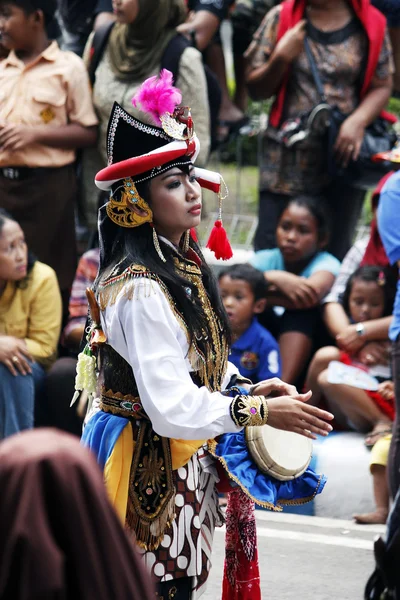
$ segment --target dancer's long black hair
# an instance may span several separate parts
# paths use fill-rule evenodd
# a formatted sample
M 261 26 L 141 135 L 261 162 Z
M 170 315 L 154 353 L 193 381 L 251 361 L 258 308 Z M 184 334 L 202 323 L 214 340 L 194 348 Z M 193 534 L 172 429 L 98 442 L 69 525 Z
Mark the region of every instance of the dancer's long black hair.
M 155 274 L 164 282 L 175 301 L 177 308 L 182 315 L 187 326 L 192 341 L 194 335 L 199 336 L 200 332 L 205 331 L 210 335 L 207 319 L 200 302 L 193 301 L 197 294 L 195 286 L 177 273 L 173 261 L 176 252 L 170 245 L 166 244 L 160 239 L 160 245 L 167 262 L 162 262 L 155 249 L 153 242 L 153 232 L 151 226 L 147 223 L 135 228 L 127 228 L 116 225 L 109 219 L 104 206 L 99 210 L 99 230 L 100 264 L 98 276 L 94 285 L 95 290 L 99 283 L 108 277 L 116 266 L 120 264 L 120 270 L 131 264 L 143 265 L 151 272 Z M 201 269 L 203 282 L 212 306 L 222 324 L 224 334 L 230 343 L 230 326 L 223 306 L 220 297 L 217 280 L 212 271 L 205 261 L 198 244 L 190 237 L 190 246 L 202 259 Z M 136 185 L 138 192 L 151 206 L 149 182 Z M 187 293 L 189 287 L 192 293 Z

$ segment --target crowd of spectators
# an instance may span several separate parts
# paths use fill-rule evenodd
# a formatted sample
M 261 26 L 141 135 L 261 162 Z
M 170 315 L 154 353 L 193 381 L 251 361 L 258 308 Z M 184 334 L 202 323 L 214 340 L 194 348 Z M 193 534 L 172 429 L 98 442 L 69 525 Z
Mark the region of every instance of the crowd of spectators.
M 245 124 L 248 95 L 256 100 L 273 99 L 268 128 L 263 136 L 260 170 L 259 222 L 251 265 L 232 266 L 218 274 L 221 294 L 233 331 L 232 360 L 254 381 L 277 376 L 299 388 L 313 389 L 313 403 L 326 403 L 336 418 L 336 427 L 366 432 L 365 444 L 372 447 L 384 438 L 386 445 L 370 459 L 373 476 L 384 478 L 395 408 L 393 383 L 400 376 L 390 370 L 393 306 L 398 257 L 392 236 L 383 246 L 374 213 L 390 188 L 390 202 L 400 202 L 400 182 L 393 172 L 383 179 L 372 194 L 373 217 L 370 234 L 353 242 L 365 192 L 329 169 L 322 137 L 312 135 L 294 148 L 281 143 L 281 123 L 293 122 L 321 102 L 304 45 L 305 37 L 324 84 L 326 101 L 346 115 L 333 148 L 338 168 L 357 160 L 365 130 L 387 106 L 390 96 L 400 94 L 400 9 L 394 0 L 296 0 L 282 3 L 270 0 L 112 0 L 37 0 L 0 0 L 0 439 L 33 426 L 52 426 L 80 435 L 85 408 L 83 401 L 71 410 L 76 361 L 88 314 L 85 290 L 94 282 L 100 258 L 93 234 L 92 245 L 77 261 L 76 220 L 79 211 L 93 231 L 100 202 L 93 184 L 94 174 L 106 164 L 106 134 L 109 115 L 115 101 L 137 118 L 144 116 L 130 101 L 142 81 L 166 67 L 173 72 L 186 104 L 191 106 L 202 149 L 198 164 L 206 165 L 212 147 L 231 138 Z M 380 388 L 369 390 L 330 381 L 331 362 L 359 369 L 378 380 Z M 222 20 L 231 18 L 236 87 L 233 99 L 229 94 L 220 30 Z M 360 522 L 383 522 L 387 516 L 387 492 L 377 499 L 377 512 L 360 516 Z M 214 101 L 209 93 L 216 80 L 220 95 Z

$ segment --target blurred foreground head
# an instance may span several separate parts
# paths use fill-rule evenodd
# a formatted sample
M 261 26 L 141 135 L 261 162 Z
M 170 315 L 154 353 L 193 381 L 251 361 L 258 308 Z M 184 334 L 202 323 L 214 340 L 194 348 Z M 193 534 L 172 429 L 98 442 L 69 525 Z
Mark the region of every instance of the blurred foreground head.
M 136 552 L 108 500 L 100 471 L 92 455 L 73 436 L 49 429 L 42 429 L 20 433 L 0 443 L 0 600 L 38 600 L 44 599 L 81 600 L 85 599 L 108 600 L 147 600 L 153 597 L 152 587 Z

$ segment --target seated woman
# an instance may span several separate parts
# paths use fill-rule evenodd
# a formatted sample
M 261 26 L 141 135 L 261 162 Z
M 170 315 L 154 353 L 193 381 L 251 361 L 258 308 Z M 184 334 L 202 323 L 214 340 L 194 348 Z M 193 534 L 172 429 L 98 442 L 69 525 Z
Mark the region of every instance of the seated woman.
M 316 333 L 321 329 L 320 302 L 330 289 L 341 265 L 334 256 L 323 250 L 329 240 L 329 219 L 323 199 L 311 196 L 299 196 L 291 200 L 279 220 L 276 232 L 277 248 L 257 252 L 251 260 L 253 266 L 263 271 L 269 286 L 267 298 L 269 307 L 275 307 L 261 315 L 261 322 L 279 341 L 282 363 L 282 379 L 290 383 L 297 383 L 311 356 Z
M 338 361 L 366 369 L 359 361 L 357 352 L 346 353 L 333 346 L 328 346 L 319 350 L 314 357 L 308 373 L 306 384 L 313 392 L 313 403 L 318 404 L 323 393 L 337 419 L 359 431 L 368 431 L 372 428 L 371 432 L 366 439 L 366 445 L 371 448 L 379 438 L 391 432 L 394 415 L 394 409 L 393 402 L 387 402 L 379 393 L 344 384 L 332 383 L 328 375 L 327 369 L 331 361 Z M 356 270 L 349 280 L 343 298 L 343 309 L 350 320 L 359 331 L 363 330 L 365 323 L 384 317 L 392 312 L 395 293 L 395 281 L 390 271 L 371 266 L 363 266 Z M 382 380 L 390 379 L 390 371 L 387 365 L 374 366 L 374 370 L 369 372 Z
M 55 273 L 50 267 L 36 260 L 29 254 L 22 229 L 16 221 L 4 210 L 0 208 L 0 440 L 19 431 L 33 427 L 35 394 L 43 383 L 45 372 L 55 358 L 61 323 L 61 297 Z

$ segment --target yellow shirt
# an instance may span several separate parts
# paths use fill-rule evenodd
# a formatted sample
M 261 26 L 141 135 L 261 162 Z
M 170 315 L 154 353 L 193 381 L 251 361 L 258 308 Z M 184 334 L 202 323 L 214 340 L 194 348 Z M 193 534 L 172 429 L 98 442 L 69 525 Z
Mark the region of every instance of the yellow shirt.
M 38 261 L 34 265 L 27 279 L 27 284 L 17 288 L 16 282 L 8 282 L 4 291 L 0 298 L 0 335 L 10 335 L 25 340 L 28 349 L 34 359 L 45 367 L 49 367 L 56 357 L 56 351 L 60 333 L 62 314 L 62 303 L 56 275 L 52 268 Z
M 0 62 L 0 122 L 24 124 L 28 126 L 43 125 L 54 127 L 70 124 L 79 124 L 85 127 L 95 126 L 98 122 L 92 103 L 90 84 L 86 68 L 81 58 L 71 52 L 61 50 L 54 40 L 47 49 L 32 62 L 26 65 L 11 51 L 7 58 Z M 0 167 L 10 166 L 45 167 L 62 167 L 75 161 L 75 150 L 56 148 L 39 144 L 33 144 L 19 150 L 11 152 L 0 152 Z

